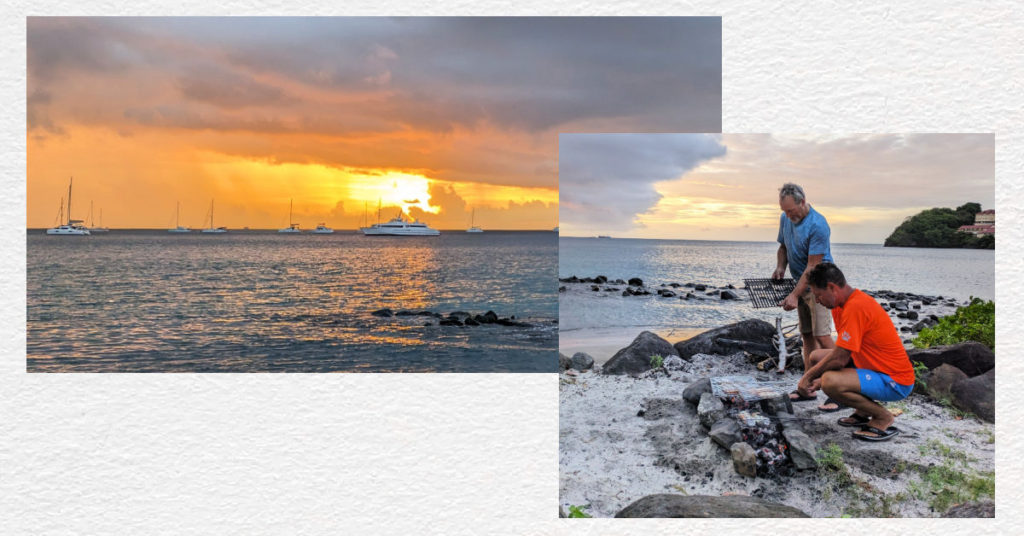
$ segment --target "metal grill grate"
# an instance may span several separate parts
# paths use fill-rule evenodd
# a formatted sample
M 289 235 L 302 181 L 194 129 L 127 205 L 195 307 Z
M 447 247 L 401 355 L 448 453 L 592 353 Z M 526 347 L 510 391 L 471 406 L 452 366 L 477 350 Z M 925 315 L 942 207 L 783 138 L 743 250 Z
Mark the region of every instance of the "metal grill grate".
M 791 381 L 759 381 L 751 376 L 735 375 L 737 376 L 715 376 L 710 378 L 712 393 L 715 397 L 726 399 L 740 399 L 747 403 L 787 396 L 790 391 L 794 386 Z
M 793 278 L 780 279 L 782 280 L 766 279 L 743 279 L 751 300 L 755 308 L 761 308 L 778 307 L 778 305 L 786 296 L 792 292 L 795 287 L 795 282 Z

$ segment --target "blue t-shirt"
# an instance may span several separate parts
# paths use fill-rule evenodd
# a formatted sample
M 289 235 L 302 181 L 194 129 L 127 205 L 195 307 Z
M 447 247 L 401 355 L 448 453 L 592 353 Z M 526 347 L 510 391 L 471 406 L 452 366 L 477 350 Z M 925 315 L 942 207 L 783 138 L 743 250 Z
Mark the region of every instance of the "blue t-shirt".
M 780 215 L 779 233 L 777 241 L 786 247 L 789 266 L 793 279 L 799 279 L 806 268 L 809 255 L 823 255 L 823 262 L 833 262 L 830 251 L 830 229 L 826 220 L 822 215 L 810 207 L 807 216 L 798 224 L 794 224 L 787 218 L 785 212 Z

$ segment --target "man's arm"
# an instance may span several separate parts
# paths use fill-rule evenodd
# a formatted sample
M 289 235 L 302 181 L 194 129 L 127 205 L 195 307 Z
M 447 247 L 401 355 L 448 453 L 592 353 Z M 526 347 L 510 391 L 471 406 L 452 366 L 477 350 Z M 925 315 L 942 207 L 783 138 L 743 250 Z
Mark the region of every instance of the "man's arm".
M 849 350 L 836 346 L 827 356 L 814 366 L 806 370 L 804 374 L 799 381 L 797 387 L 798 391 L 804 396 L 809 396 L 819 388 L 820 383 L 819 379 L 826 371 L 833 370 L 839 370 L 846 366 L 852 358 Z
M 788 265 L 787 249 L 785 245 L 781 243 L 777 252 L 777 266 L 771 278 L 776 280 L 784 278 L 786 269 Z
M 814 267 L 822 262 L 824 255 L 820 254 L 818 255 L 809 255 L 807 265 L 796 284 L 793 291 L 785 298 L 781 304 L 784 310 L 789 311 L 797 308 L 798 298 L 805 292 L 808 287 L 808 274 Z

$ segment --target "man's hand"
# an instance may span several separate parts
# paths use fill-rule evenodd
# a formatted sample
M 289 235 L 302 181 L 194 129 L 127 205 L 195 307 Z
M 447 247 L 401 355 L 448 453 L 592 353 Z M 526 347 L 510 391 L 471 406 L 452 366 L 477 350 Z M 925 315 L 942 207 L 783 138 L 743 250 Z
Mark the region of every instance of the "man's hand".
M 813 380 L 809 380 L 805 374 L 798 382 L 797 387 L 798 394 L 802 397 L 810 397 L 814 396 L 820 383 L 820 379 Z
M 794 294 L 790 294 L 783 300 L 778 304 L 786 311 L 790 311 L 796 309 L 798 304 L 798 298 Z
M 783 267 L 777 267 L 774 271 L 772 275 L 772 279 L 775 280 L 780 280 L 784 278 L 785 274 L 785 268 Z

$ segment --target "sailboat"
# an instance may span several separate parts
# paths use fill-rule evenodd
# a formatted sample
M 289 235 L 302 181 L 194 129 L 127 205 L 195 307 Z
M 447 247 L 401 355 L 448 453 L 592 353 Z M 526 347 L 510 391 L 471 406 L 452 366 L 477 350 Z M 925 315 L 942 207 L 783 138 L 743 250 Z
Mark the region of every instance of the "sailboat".
M 310 231 L 311 234 L 333 234 L 334 230 L 326 226 L 325 223 L 319 223 L 314 230 Z
M 68 194 L 67 213 L 66 223 L 60 225 L 54 228 L 47 229 L 46 234 L 51 235 L 78 236 L 90 235 L 90 231 L 83 224 L 82 220 L 74 220 L 71 216 L 71 198 L 73 177 L 69 182 Z M 63 213 L 63 199 L 60 206 Z M 64 220 L 62 213 L 59 217 L 60 220 Z
M 483 232 L 482 228 L 474 226 L 475 218 L 475 207 L 471 214 L 471 226 L 465 231 L 468 233 L 481 233 Z
M 93 213 L 93 203 L 91 200 L 90 205 L 90 221 L 89 230 L 91 234 L 101 233 L 105 233 L 110 232 L 108 228 L 102 226 L 102 207 L 100 213 L 100 226 L 98 227 L 94 226 Z
M 289 221 L 289 227 L 277 230 L 280 233 L 294 234 L 298 234 L 302 231 L 298 228 L 300 224 L 292 223 L 292 216 L 293 200 L 290 200 Z
M 201 229 L 201 233 L 226 233 L 227 229 L 224 227 L 220 227 L 214 228 L 213 223 L 214 220 L 213 215 L 214 203 L 211 199 L 210 218 L 210 227 L 205 229 Z
M 180 225 L 180 202 L 176 202 L 176 227 L 168 230 L 168 232 L 173 233 L 190 233 L 191 229 Z

